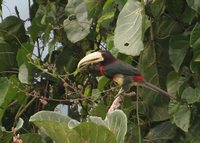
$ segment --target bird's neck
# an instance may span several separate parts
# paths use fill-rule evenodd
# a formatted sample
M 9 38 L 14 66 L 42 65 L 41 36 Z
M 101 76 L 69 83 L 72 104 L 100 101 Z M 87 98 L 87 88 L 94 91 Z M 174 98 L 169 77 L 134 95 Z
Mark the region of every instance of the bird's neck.
M 133 81 L 138 83 L 144 81 L 144 77 L 140 74 L 137 75 L 136 74 L 133 78 Z
M 102 66 L 104 65 L 100 66 L 99 70 L 102 75 L 105 75 L 104 70 L 103 72 L 104 66 Z

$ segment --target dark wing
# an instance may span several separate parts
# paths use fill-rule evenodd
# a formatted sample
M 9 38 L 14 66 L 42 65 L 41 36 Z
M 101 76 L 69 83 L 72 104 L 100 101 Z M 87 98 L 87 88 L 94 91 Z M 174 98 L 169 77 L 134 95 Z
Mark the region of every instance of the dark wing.
M 136 69 L 136 68 L 131 65 L 126 63 L 119 60 L 116 60 L 116 61 L 110 64 L 106 65 L 103 69 L 105 76 L 112 78 L 113 76 L 117 74 L 121 74 L 125 76 L 133 76 L 141 73 Z

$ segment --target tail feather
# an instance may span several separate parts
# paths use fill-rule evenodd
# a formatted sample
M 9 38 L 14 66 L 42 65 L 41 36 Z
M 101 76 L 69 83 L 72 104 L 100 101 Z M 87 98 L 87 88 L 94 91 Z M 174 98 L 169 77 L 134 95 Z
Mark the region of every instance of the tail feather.
M 148 82 L 144 81 L 143 83 L 142 81 L 142 86 L 156 92 L 161 94 L 167 96 L 172 99 L 176 99 L 177 98 L 173 96 L 169 94 L 169 93 L 162 89 Z

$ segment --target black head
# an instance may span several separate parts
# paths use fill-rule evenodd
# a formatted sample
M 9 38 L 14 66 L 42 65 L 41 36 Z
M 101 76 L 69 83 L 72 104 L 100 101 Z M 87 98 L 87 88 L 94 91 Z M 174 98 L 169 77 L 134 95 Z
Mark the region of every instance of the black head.
M 102 56 L 104 59 L 101 63 L 103 66 L 104 64 L 104 66 L 109 64 L 115 61 L 116 61 L 116 59 L 110 52 L 105 50 L 102 50 L 98 52 L 101 52 Z

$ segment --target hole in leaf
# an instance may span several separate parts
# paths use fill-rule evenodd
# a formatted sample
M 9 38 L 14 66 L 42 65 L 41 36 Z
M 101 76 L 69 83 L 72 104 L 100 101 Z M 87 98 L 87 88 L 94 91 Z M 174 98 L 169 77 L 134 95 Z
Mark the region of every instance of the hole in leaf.
M 129 46 L 129 43 L 125 43 L 124 46 Z

